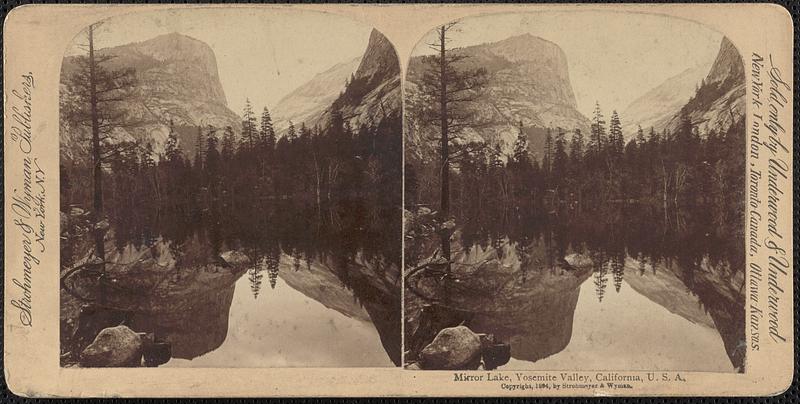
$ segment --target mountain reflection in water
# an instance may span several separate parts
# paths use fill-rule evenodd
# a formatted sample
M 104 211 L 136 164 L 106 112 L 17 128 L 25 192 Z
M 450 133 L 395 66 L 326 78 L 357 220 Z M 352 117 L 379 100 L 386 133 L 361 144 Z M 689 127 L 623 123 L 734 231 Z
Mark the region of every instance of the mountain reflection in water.
M 106 237 L 107 261 L 117 263 L 106 266 L 112 284 L 111 291 L 78 289 L 62 295 L 62 351 L 80 344 L 80 306 L 88 303 L 104 314 L 92 317 L 115 318 L 137 332 L 153 333 L 156 339 L 170 343 L 172 357 L 165 366 L 240 367 L 301 367 L 394 366 L 400 361 L 400 328 L 399 231 L 390 235 L 391 226 L 381 222 L 382 214 L 364 215 L 365 206 L 353 204 L 319 219 L 316 212 L 284 204 L 272 203 L 230 210 L 224 214 L 215 209 L 198 212 L 142 211 L 116 216 Z M 67 248 L 70 255 L 79 258 L 86 250 L 78 244 Z
M 702 212 L 683 212 L 678 224 L 658 222 L 664 215 L 644 210 L 625 210 L 620 208 L 594 215 L 567 214 L 536 217 L 514 214 L 509 217 L 485 217 L 465 223 L 452 237 L 453 258 L 452 275 L 444 278 L 420 276 L 406 280 L 406 340 L 411 348 L 423 343 L 413 340 L 418 334 L 423 306 L 447 307 L 457 317 L 451 323 L 462 322 L 477 333 L 493 334 L 497 340 L 510 344 L 512 359 L 499 369 L 682 370 L 734 372 L 743 370 L 745 354 L 744 261 L 742 239 L 714 228 L 714 223 L 702 217 Z M 419 251 L 434 251 L 437 241 L 429 240 L 429 246 L 410 246 Z M 415 268 L 416 262 L 408 262 L 406 267 Z

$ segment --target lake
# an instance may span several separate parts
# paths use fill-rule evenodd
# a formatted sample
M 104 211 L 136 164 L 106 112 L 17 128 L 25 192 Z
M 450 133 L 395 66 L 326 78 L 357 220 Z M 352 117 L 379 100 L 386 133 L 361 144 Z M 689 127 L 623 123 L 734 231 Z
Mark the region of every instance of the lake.
M 510 344 L 511 360 L 498 369 L 577 370 L 670 370 L 732 372 L 743 371 L 745 352 L 745 307 L 743 240 L 727 237 L 698 213 L 683 212 L 675 222 L 660 222 L 664 214 L 618 209 L 597 215 L 569 214 L 541 216 L 512 215 L 467 222 L 451 236 L 453 262 L 449 275 L 443 270 L 422 271 L 406 280 L 406 339 L 414 354 L 431 335 L 430 330 L 419 330 L 431 323 L 421 313 L 435 305 L 436 313 L 447 313 L 451 320 L 438 320 L 441 326 L 463 323 L 475 332 L 493 334 L 498 341 Z M 412 247 L 422 251 L 434 251 L 437 241 L 430 241 L 428 245 Z
M 89 274 L 72 275 L 62 291 L 62 355 L 89 342 L 101 327 L 122 324 L 169 344 L 172 353 L 158 364 L 173 367 L 371 367 L 394 366 L 400 361 L 400 299 L 399 254 L 399 237 L 384 232 L 390 225 L 380 221 L 389 219 L 377 214 L 364 216 L 358 205 L 320 216 L 317 212 L 288 204 L 269 203 L 230 209 L 208 209 L 200 211 L 156 211 L 128 212 L 113 219 L 105 239 L 105 282 L 99 282 Z M 92 243 L 75 241 L 61 253 L 74 257 L 86 257 Z M 380 234 L 373 234 L 373 229 L 381 229 Z

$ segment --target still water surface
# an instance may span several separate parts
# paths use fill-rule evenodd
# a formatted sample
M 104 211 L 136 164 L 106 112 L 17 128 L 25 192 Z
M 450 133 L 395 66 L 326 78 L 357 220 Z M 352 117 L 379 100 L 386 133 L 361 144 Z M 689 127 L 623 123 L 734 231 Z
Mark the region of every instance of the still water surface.
M 371 367 L 394 366 L 400 361 L 400 316 L 399 237 L 386 231 L 396 219 L 378 213 L 367 217 L 358 205 L 319 217 L 319 212 L 285 204 L 271 204 L 233 209 L 211 209 L 198 212 L 126 212 L 113 220 L 105 241 L 106 264 L 105 284 L 93 282 L 89 275 L 77 275 L 62 293 L 62 353 L 80 351 L 102 328 L 123 323 L 138 333 L 152 333 L 156 340 L 169 343 L 171 352 L 160 365 L 175 367 Z M 62 249 L 62 256 L 75 257 L 70 265 L 78 265 L 94 248 L 92 243 L 78 240 Z
M 216 349 L 193 359 L 172 358 L 165 366 L 172 367 L 325 367 L 348 366 L 365 367 L 394 366 L 381 345 L 378 333 L 365 310 L 353 302 L 352 313 L 345 314 L 323 304 L 294 289 L 279 277 L 274 290 L 268 290 L 254 299 L 248 279 L 242 276 L 237 282 L 230 310 L 227 334 L 223 343 Z
M 440 316 L 433 321 L 439 327 L 463 323 L 477 333 L 493 334 L 498 341 L 510 344 L 512 358 L 499 369 L 580 370 L 670 370 L 732 372 L 743 371 L 745 351 L 744 269 L 743 242 L 718 226 L 701 212 L 687 212 L 675 223 L 659 222 L 659 216 L 636 210 L 590 215 L 567 215 L 544 217 L 488 218 L 480 222 L 466 222 L 451 238 L 454 262 L 449 276 L 432 269 L 407 279 L 406 308 L 406 337 L 412 350 L 424 347 L 423 339 L 432 337 L 422 307 L 434 307 Z M 411 245 L 424 256 L 438 247 L 435 239 L 424 245 Z

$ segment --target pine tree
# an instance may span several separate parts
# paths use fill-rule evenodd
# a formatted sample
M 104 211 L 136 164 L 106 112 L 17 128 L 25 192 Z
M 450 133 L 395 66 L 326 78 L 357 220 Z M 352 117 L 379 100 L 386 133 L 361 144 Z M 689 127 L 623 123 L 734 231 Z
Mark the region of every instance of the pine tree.
M 302 143 L 306 143 L 310 142 L 311 134 L 310 130 L 306 127 L 305 123 L 303 121 L 299 130 L 299 137 L 298 137 L 301 142 Z
M 289 126 L 287 130 L 287 134 L 286 137 L 289 142 L 292 143 L 297 139 L 297 136 L 295 127 L 292 121 L 290 119 L 289 124 Z
M 207 173 L 210 182 L 214 181 L 217 179 L 220 172 L 220 156 L 218 146 L 219 141 L 216 135 L 216 128 L 209 125 L 206 140 L 206 146 L 204 160 L 204 168 Z
M 231 126 L 226 126 L 224 132 L 221 144 L 221 154 L 222 158 L 225 163 L 229 163 L 233 157 L 235 153 L 235 139 L 233 129 Z
M 278 275 L 279 273 L 279 266 L 277 261 L 271 263 L 268 267 L 268 280 L 271 288 L 273 289 L 276 287 Z
M 195 146 L 195 154 L 194 165 L 198 171 L 203 169 L 203 159 L 205 154 L 204 137 L 202 131 L 202 127 L 198 125 L 197 130 Z
M 660 141 L 659 137 L 657 133 L 654 128 L 654 127 L 651 126 L 648 134 L 648 138 L 647 140 L 651 145 L 655 145 L 659 143 Z
M 580 129 L 576 128 L 573 133 L 570 144 L 570 163 L 573 167 L 577 167 L 578 165 L 582 164 L 584 155 L 584 137 Z
M 518 130 L 518 135 L 514 145 L 513 156 L 515 163 L 526 166 L 530 164 L 530 157 L 529 153 L 527 136 L 525 135 L 523 125 L 520 120 Z
M 566 152 L 566 143 L 564 131 L 559 127 L 557 130 L 557 134 L 554 142 L 553 149 L 552 174 L 558 184 L 563 178 L 566 174 L 568 156 Z
M 261 287 L 263 275 L 260 265 L 257 264 L 248 270 L 248 279 L 251 287 L 251 291 L 255 300 L 258 297 Z
M 636 142 L 639 147 L 640 148 L 644 146 L 646 142 L 645 136 L 642 127 L 638 125 L 636 138 Z
M 276 287 L 277 279 L 279 273 L 280 257 L 280 248 L 276 245 L 272 245 L 267 251 L 265 258 L 268 275 L 268 280 L 271 288 L 273 289 Z
M 583 168 L 585 160 L 584 152 L 585 148 L 584 137 L 580 129 L 576 128 L 573 132 L 572 137 L 570 141 L 569 154 L 568 174 L 570 186 L 573 193 L 571 201 L 579 201 L 581 197 L 583 189 L 583 185 L 586 180 L 583 176 L 585 172 Z
M 591 125 L 591 131 L 589 143 L 589 152 L 595 156 L 599 155 L 605 147 L 606 140 L 605 129 L 605 122 L 598 102 L 596 102 Z
M 606 264 L 605 260 L 599 261 L 599 265 L 595 265 L 595 270 L 593 273 L 593 281 L 595 288 L 595 292 L 599 302 L 602 302 L 608 282 Z
M 276 141 L 276 137 L 270 114 L 266 106 L 262 112 L 260 126 L 261 124 L 260 133 L 261 140 L 266 150 L 271 150 L 275 148 Z
M 613 110 L 610 121 L 609 128 L 609 137 L 608 135 L 609 149 L 613 157 L 618 160 L 622 156 L 624 145 L 624 141 L 622 132 L 622 128 L 619 116 L 616 110 Z
M 170 120 L 169 127 L 169 132 L 165 144 L 165 157 L 167 161 L 173 164 L 181 160 L 181 153 L 179 147 L 179 143 L 178 139 L 177 134 L 174 129 L 174 124 L 172 120 Z
M 615 256 L 611 258 L 610 264 L 613 277 L 613 282 L 615 290 L 618 294 L 620 291 L 624 277 L 624 257 Z
M 246 101 L 243 111 L 242 134 L 243 141 L 246 142 L 248 149 L 251 150 L 255 147 L 257 134 L 256 121 L 256 117 L 253 111 L 251 102 L 250 102 L 249 97 Z
M 547 128 L 544 149 L 544 156 L 542 165 L 542 169 L 547 177 L 550 175 L 552 167 L 553 147 L 553 140 L 551 128 Z

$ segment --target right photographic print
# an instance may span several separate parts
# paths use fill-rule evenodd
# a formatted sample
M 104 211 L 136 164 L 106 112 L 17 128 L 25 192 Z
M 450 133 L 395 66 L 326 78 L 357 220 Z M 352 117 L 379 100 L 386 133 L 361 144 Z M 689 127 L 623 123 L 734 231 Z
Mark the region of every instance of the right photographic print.
M 745 178 L 746 172 L 745 73 L 741 55 L 734 44 L 722 34 L 697 23 L 673 17 L 628 12 L 574 11 L 484 15 L 444 24 L 428 32 L 415 47 L 406 71 L 405 106 L 404 271 L 404 366 L 408 369 L 644 370 L 719 372 L 744 372 L 746 356 L 745 325 Z

